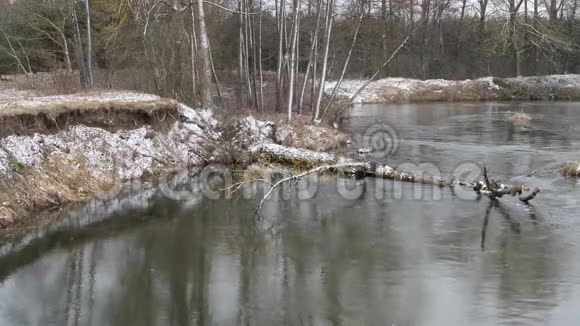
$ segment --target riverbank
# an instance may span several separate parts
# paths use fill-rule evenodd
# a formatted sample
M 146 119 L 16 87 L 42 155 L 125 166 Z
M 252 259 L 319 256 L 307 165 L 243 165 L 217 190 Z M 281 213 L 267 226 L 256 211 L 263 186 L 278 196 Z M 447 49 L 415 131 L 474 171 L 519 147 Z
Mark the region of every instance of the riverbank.
M 449 180 L 442 180 L 397 170 L 388 165 L 353 159 L 333 153 L 349 142 L 349 137 L 334 129 L 309 125 L 300 119 L 292 124 L 259 120 L 251 116 L 219 117 L 209 110 L 195 110 L 173 100 L 145 94 L 126 92 L 95 92 L 69 95 L 43 96 L 27 91 L 0 89 L 0 203 L 0 228 L 8 227 L 39 211 L 59 207 L 65 203 L 83 201 L 97 197 L 108 197 L 118 193 L 123 186 L 138 180 L 155 183 L 175 171 L 187 171 L 213 163 L 239 166 L 243 169 L 253 163 L 272 162 L 304 170 L 322 164 L 336 171 L 336 165 L 347 163 L 348 173 L 442 186 L 453 185 Z M 358 103 L 410 101 L 451 101 L 517 99 L 545 99 L 580 98 L 580 75 L 566 75 L 507 79 L 485 78 L 470 81 L 414 80 L 391 78 L 374 82 L 357 98 Z M 355 92 L 362 82 L 346 81 L 337 94 L 343 97 Z
M 195 110 L 173 100 L 150 95 L 127 92 L 111 92 L 76 94 L 61 96 L 39 96 L 32 93 L 4 90 L 0 94 L 0 204 L 0 228 L 5 228 L 38 211 L 58 207 L 64 203 L 82 201 L 118 193 L 123 186 L 137 180 L 154 183 L 175 171 L 184 171 L 214 163 L 245 166 L 257 160 L 258 151 L 249 149 L 264 144 L 276 144 L 320 151 L 335 150 L 349 141 L 348 137 L 336 130 L 299 124 L 291 125 L 258 120 L 251 116 L 240 117 L 226 121 L 207 110 Z
M 505 101 L 518 100 L 522 101 L 531 100 L 565 100 L 580 99 L 580 75 L 569 74 L 571 75 L 554 75 L 531 77 L 503 78 L 489 77 L 470 80 L 461 80 L 457 81 L 440 79 L 422 80 L 403 78 L 389 78 L 373 81 L 357 97 L 353 102 L 362 104 L 369 103 L 390 103 L 460 101 Z M 338 98 L 349 99 L 367 80 L 344 80 L 337 91 Z M 325 89 L 326 93 L 331 94 L 337 82 L 327 82 Z

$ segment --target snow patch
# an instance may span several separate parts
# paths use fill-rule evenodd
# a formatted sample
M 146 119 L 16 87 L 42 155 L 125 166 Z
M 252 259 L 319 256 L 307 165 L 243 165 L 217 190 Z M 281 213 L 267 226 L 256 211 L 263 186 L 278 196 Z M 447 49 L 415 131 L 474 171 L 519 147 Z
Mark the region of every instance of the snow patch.
M 8 154 L 2 149 L 0 149 L 0 173 L 7 173 L 9 170 L 9 161 Z
M 496 79 L 492 77 L 486 77 L 473 80 L 450 80 L 438 79 L 422 80 L 394 77 L 387 78 L 373 81 L 355 98 L 353 103 L 384 103 L 402 101 L 417 101 L 446 100 L 450 101 L 461 100 L 474 100 L 497 99 L 502 89 L 495 81 L 500 79 L 507 84 L 513 84 L 515 88 L 535 88 L 531 93 L 543 92 L 548 94 L 547 99 L 557 95 L 552 93 L 556 90 L 580 88 L 580 75 L 567 74 L 569 75 L 555 75 Z M 336 93 L 338 97 L 351 98 L 367 80 L 344 80 L 341 84 Z M 333 92 L 338 82 L 330 81 L 325 83 L 324 90 L 329 95 Z M 476 90 L 484 88 L 489 92 L 480 93 Z M 563 92 L 563 98 L 569 98 L 569 94 Z M 534 94 L 521 94 L 525 98 Z
M 103 103 L 114 101 L 127 103 L 157 100 L 161 98 L 155 95 L 126 91 L 89 92 L 85 93 L 79 93 L 63 95 L 40 96 L 32 91 L 21 91 L 13 89 L 0 89 L 0 108 L 5 107 L 9 107 L 16 104 L 20 107 L 33 107 L 48 104 L 56 104 L 79 101 Z
M 195 121 L 176 122 L 167 133 L 157 132 L 146 126 L 131 130 L 124 130 L 114 133 L 109 132 L 103 129 L 78 125 L 54 135 L 8 136 L 0 141 L 0 172 L 4 173 L 11 172 L 10 161 L 13 160 L 25 166 L 41 169 L 44 161 L 50 156 L 58 156 L 72 155 L 83 158 L 88 170 L 92 173 L 94 177 L 113 176 L 123 181 L 139 179 L 147 172 L 153 170 L 156 164 L 175 164 L 194 165 L 202 162 L 196 153 L 203 152 L 201 134 L 193 131 L 203 132 L 203 137 L 217 138 L 212 126 L 217 125 L 217 121 L 207 112 L 202 111 L 198 113 L 186 110 L 190 120 Z
M 244 118 L 239 123 L 247 130 L 251 138 L 251 142 L 270 142 L 274 135 L 275 124 L 270 121 L 261 121 L 256 119 L 251 115 Z
M 262 152 L 273 155 L 280 158 L 284 158 L 289 160 L 304 161 L 312 162 L 329 163 L 336 162 L 338 157 L 332 154 L 291 147 L 275 144 L 259 144 L 251 148 L 251 152 L 258 154 L 258 153 Z

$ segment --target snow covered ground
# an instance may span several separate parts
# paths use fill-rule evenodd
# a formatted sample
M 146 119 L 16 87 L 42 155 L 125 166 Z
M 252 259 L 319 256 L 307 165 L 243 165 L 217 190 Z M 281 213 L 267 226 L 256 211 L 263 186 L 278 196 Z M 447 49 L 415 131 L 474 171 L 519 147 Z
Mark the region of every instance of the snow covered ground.
M 111 196 L 125 183 L 162 175 L 168 171 L 185 170 L 215 162 L 242 161 L 242 155 L 249 156 L 252 146 L 274 144 L 276 125 L 271 122 L 258 120 L 251 116 L 226 123 L 216 119 L 210 110 L 194 110 L 182 104 L 177 104 L 177 115 L 167 128 L 156 129 L 147 124 L 114 131 L 82 124 L 82 119 L 59 130 L 45 133 L 41 128 L 37 133 L 24 132 L 20 135 L 9 133 L 0 138 L 0 228 L 11 224 L 30 211 L 45 207 L 51 207 L 59 203 L 86 199 L 102 195 Z M 157 96 L 127 92 L 109 92 L 51 96 L 39 96 L 32 92 L 0 89 L 0 117 L 18 117 L 26 113 L 28 107 L 32 111 L 41 107 L 49 113 L 53 106 L 76 109 L 99 102 L 108 102 L 107 107 L 119 104 L 156 100 Z M 297 134 L 291 126 L 287 131 L 289 135 Z M 13 115 L 10 108 L 18 108 Z M 224 135 L 233 131 L 235 136 Z M 285 146 L 275 147 L 284 151 Z M 302 150 L 294 149 L 299 155 Z
M 104 103 L 105 102 L 119 101 L 124 102 L 135 102 L 157 100 L 160 96 L 127 91 L 120 91 L 86 92 L 64 95 L 56 95 L 44 96 L 33 91 L 25 90 L 20 90 L 9 88 L 4 88 L 0 87 L 0 110 L 5 109 L 9 109 L 13 107 L 35 107 L 48 104 L 61 104 L 79 101 Z
M 580 75 L 553 75 L 533 77 L 502 78 L 488 77 L 455 81 L 439 79 L 421 80 L 405 78 L 386 78 L 371 82 L 355 99 L 354 103 L 420 102 L 427 101 L 456 101 L 489 100 L 532 99 L 575 98 L 580 96 Z M 343 80 L 337 92 L 337 96 L 349 99 L 367 80 Z M 325 92 L 330 95 L 338 82 L 334 81 L 325 83 Z

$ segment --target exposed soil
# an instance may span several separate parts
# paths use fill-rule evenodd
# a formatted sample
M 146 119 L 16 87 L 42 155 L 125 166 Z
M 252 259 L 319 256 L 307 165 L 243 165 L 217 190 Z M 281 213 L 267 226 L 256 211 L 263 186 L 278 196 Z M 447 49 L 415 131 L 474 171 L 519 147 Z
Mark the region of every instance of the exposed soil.
M 89 93 L 60 96 L 34 96 L 34 93 L 9 89 L 0 89 L 0 138 L 12 135 L 32 135 L 36 133 L 53 134 L 66 129 L 70 126 L 81 124 L 92 127 L 98 127 L 112 132 L 124 129 L 134 129 L 145 125 L 149 125 L 156 130 L 165 129 L 173 123 L 178 117 L 176 100 L 160 98 L 155 96 L 121 92 Z

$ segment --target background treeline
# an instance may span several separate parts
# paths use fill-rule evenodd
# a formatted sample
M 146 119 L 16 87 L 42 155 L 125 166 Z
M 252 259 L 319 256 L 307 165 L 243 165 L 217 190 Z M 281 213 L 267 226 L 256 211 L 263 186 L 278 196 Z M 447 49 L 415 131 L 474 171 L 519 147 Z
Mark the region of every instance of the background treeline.
M 282 110 L 291 106 L 293 112 L 311 111 L 317 120 L 324 114 L 325 106 L 319 86 L 327 79 L 352 78 L 367 78 L 375 73 L 407 36 L 412 35 L 391 63 L 379 72 L 378 77 L 395 76 L 421 78 L 465 79 L 486 76 L 511 76 L 578 72 L 580 60 L 576 46 L 580 40 L 576 0 L 340 0 L 207 0 L 166 0 L 10 0 L 0 2 L 0 74 L 59 71 L 50 76 L 54 86 L 66 90 L 92 86 L 132 89 L 174 97 L 189 103 L 214 104 L 261 109 L 274 108 Z

